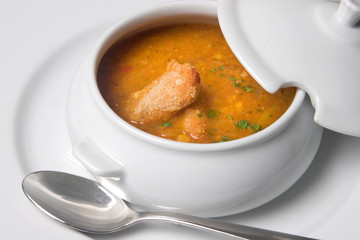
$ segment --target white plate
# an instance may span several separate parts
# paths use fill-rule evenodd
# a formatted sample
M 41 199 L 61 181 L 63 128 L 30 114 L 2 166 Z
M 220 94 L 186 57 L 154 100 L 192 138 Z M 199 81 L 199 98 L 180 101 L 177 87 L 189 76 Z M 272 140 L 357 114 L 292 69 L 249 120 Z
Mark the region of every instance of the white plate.
M 127 240 L 154 239 L 231 239 L 216 234 L 212 234 L 169 224 L 143 224 L 116 234 L 102 236 L 82 234 L 69 229 L 47 217 L 33 206 L 22 193 L 21 184 L 22 178 L 31 171 L 50 169 L 70 172 L 86 176 L 86 173 L 66 159 L 63 155 L 71 148 L 67 135 L 64 117 L 67 91 L 76 68 L 99 36 L 104 30 L 128 11 L 149 3 L 145 0 L 138 0 L 125 3 L 115 0 L 105 2 L 90 0 L 73 2 L 69 0 L 50 1 L 37 0 L 20 4 L 15 1 L 0 2 L 0 104 L 1 108 L 0 141 L 2 160 L 0 211 L 1 236 L 5 239 L 86 239 L 122 239 Z M 324 239 L 353 239 L 360 235 L 358 216 L 360 211 L 360 139 L 325 131 L 322 143 L 314 162 L 304 176 L 290 190 L 270 203 L 249 212 L 225 218 L 222 220 Z

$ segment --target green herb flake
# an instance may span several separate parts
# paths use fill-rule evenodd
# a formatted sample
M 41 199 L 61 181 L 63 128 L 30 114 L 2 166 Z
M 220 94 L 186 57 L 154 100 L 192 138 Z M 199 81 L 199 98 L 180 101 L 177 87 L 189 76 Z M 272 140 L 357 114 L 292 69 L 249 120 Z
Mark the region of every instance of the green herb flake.
M 214 133 L 212 132 L 217 131 L 217 128 L 214 127 L 209 130 L 207 130 L 207 132 L 209 135 L 213 135 Z
M 216 72 L 217 70 L 221 70 L 220 71 L 224 69 L 224 66 L 219 66 L 219 67 L 211 69 L 212 72 Z
M 207 114 L 208 118 L 212 118 L 211 119 L 215 118 L 217 114 L 215 110 L 214 109 L 210 109 Z
M 257 132 L 263 129 L 262 128 L 259 124 L 257 124 L 251 123 L 253 124 L 250 124 L 251 129 L 255 132 Z
M 220 141 L 216 142 L 217 143 L 231 141 L 232 139 L 228 137 L 224 136 L 223 136 Z
M 228 114 L 227 119 L 231 119 L 232 121 L 233 118 L 230 114 L 229 116 Z
M 162 126 L 167 127 L 172 127 L 172 123 L 170 122 L 165 122 L 161 124 Z
M 246 120 L 240 120 L 242 121 L 237 121 L 239 122 L 235 123 L 235 127 L 242 129 L 246 129 L 248 125 L 248 121 Z
M 222 77 L 226 76 L 226 75 L 222 73 L 218 74 Z
M 241 88 L 241 84 L 240 84 L 238 79 L 231 76 L 228 77 L 231 79 L 231 84 L 234 85 L 234 86 L 239 88 L 240 86 Z
M 284 89 L 281 89 L 281 94 L 284 94 Z
M 253 87 L 249 86 L 243 86 L 242 89 L 247 92 L 252 93 L 254 91 Z
M 228 137 L 224 136 L 223 136 L 221 140 L 221 141 L 225 141 L 223 142 L 227 141 L 231 141 L 232 139 Z
M 201 116 L 202 118 L 202 114 L 200 113 L 196 115 L 200 118 Z

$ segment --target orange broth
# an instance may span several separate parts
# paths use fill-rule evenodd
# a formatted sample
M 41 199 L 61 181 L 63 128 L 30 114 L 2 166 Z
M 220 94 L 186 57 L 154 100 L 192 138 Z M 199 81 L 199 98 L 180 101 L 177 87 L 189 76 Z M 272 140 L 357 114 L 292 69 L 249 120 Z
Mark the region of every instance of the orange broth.
M 97 74 L 99 88 L 106 102 L 119 116 L 134 126 L 148 133 L 168 139 L 185 142 L 204 143 L 224 142 L 245 137 L 262 130 L 272 124 L 286 111 L 293 100 L 296 90 L 295 88 L 284 88 L 272 95 L 267 92 L 250 76 L 231 51 L 224 38 L 218 25 L 204 24 L 176 24 L 143 31 L 128 37 L 118 42 L 107 51 L 100 63 Z M 201 82 L 200 94 L 190 106 L 200 110 L 197 116 L 206 122 L 206 137 L 199 139 L 194 138 L 183 129 L 185 108 L 165 121 L 142 124 L 131 121 L 123 109 L 126 101 L 130 94 L 142 89 L 165 72 L 167 63 L 174 59 L 181 63 L 189 63 L 195 67 L 200 76 Z

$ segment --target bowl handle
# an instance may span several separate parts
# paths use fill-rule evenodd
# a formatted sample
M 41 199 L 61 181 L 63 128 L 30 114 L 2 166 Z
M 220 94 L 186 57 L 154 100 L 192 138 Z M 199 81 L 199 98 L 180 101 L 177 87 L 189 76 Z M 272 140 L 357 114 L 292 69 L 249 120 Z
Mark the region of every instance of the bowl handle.
M 358 0 L 341 0 L 341 1 L 338 8 L 336 12 L 336 18 L 341 22 L 352 27 L 357 27 L 360 22 L 360 1 Z
M 90 139 L 86 137 L 83 141 L 73 147 L 72 152 L 74 157 L 79 160 L 82 165 L 89 171 L 96 176 L 103 177 L 114 177 L 119 178 L 123 175 L 124 169 L 124 165 L 116 160 L 97 144 Z

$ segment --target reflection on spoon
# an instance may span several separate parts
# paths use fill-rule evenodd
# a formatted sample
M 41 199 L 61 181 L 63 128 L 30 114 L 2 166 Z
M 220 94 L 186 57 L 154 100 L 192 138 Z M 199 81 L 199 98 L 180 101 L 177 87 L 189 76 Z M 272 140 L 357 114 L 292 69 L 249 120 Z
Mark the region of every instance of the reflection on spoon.
M 170 213 L 160 213 L 136 212 L 128 207 L 124 201 L 111 193 L 100 184 L 91 180 L 77 176 L 65 173 L 50 171 L 43 171 L 30 174 L 24 178 L 22 186 L 25 194 L 36 206 L 48 215 L 74 229 L 85 232 L 96 233 L 109 233 L 118 231 L 143 221 L 152 220 L 165 221 L 224 234 L 242 239 L 264 240 L 268 239 L 270 240 L 311 239 L 304 237 L 298 236 L 256 228 L 223 222 L 218 220 L 202 218 L 192 216 Z

